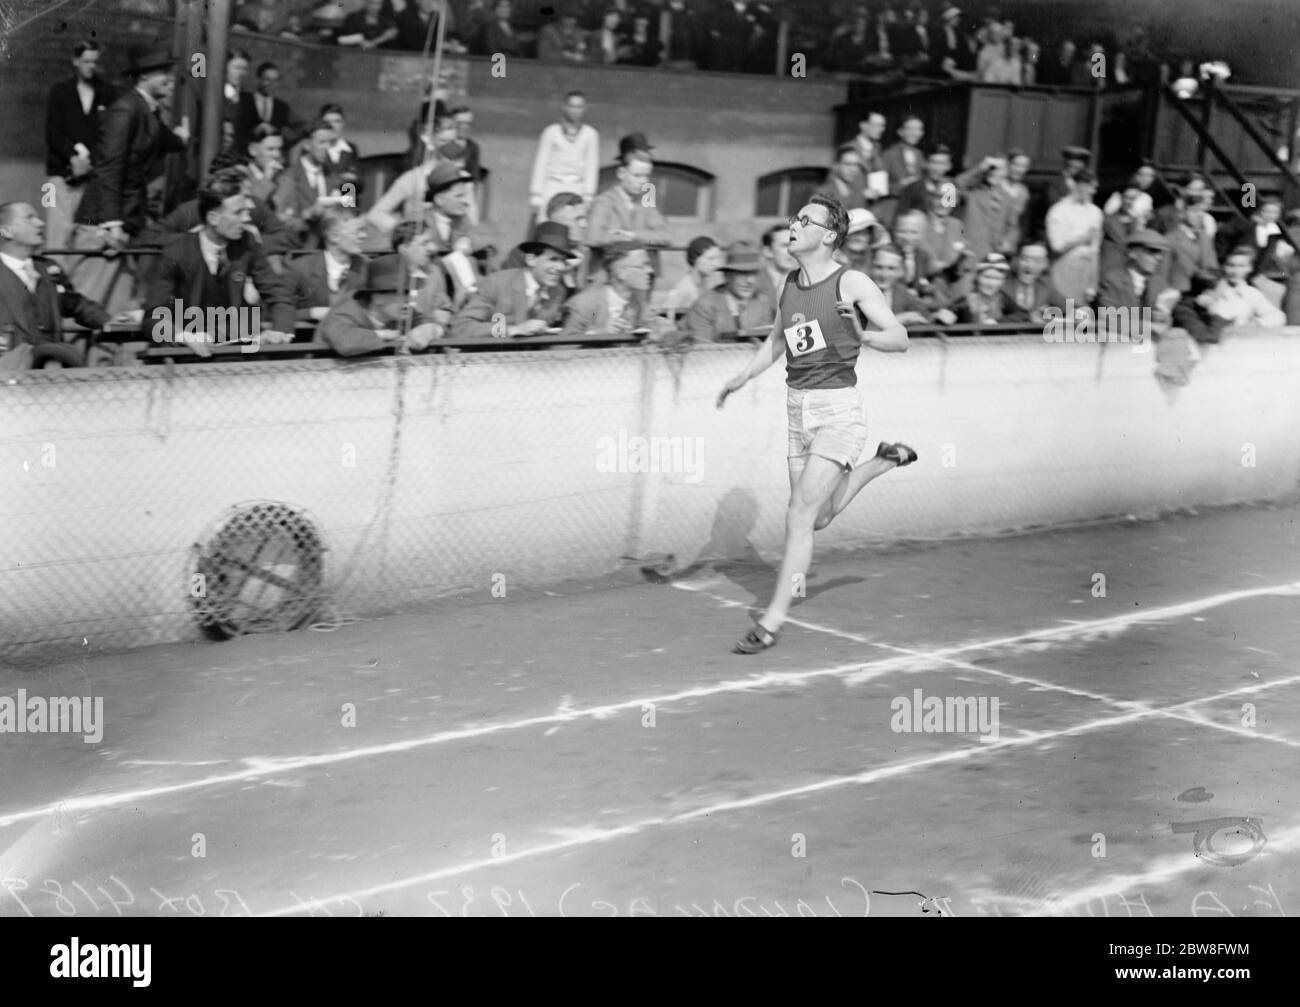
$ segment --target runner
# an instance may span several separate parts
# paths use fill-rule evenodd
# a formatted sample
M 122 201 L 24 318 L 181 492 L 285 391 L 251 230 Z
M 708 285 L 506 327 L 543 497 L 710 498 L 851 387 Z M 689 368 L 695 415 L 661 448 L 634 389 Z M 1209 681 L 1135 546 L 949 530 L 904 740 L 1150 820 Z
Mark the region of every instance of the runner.
M 814 531 L 825 528 L 871 480 L 896 467 L 917 461 L 917 453 L 905 444 L 881 442 L 873 457 L 860 461 L 868 433 L 855 368 L 861 345 L 884 352 L 904 352 L 909 338 L 872 280 L 865 274 L 841 265 L 832 258 L 848 236 L 848 213 L 837 201 L 815 195 L 790 221 L 790 251 L 801 268 L 788 274 L 779 301 L 779 318 L 745 369 L 725 385 L 716 402 L 721 409 L 727 397 L 771 366 L 783 352 L 787 361 L 790 501 L 787 517 L 785 549 L 778 581 L 769 606 L 753 628 L 732 648 L 735 654 L 753 654 L 774 646 L 792 601 L 802 584 L 811 560 Z

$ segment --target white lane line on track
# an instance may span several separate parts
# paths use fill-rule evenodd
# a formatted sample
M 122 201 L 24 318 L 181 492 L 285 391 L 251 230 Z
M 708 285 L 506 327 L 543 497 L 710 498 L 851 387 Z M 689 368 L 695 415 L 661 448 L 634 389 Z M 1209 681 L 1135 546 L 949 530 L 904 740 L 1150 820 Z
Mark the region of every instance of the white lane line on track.
M 857 774 L 827 778 L 808 784 L 721 802 L 674 815 L 645 819 L 615 828 L 582 830 L 579 834 L 560 841 L 527 848 L 498 857 L 488 857 L 366 888 L 338 894 L 329 898 L 317 899 L 258 914 L 262 916 L 291 915 L 351 899 L 356 901 L 459 875 L 636 835 L 649 829 L 669 827 L 723 813 L 753 808 L 779 801 L 789 800 L 849 786 L 864 785 L 940 765 L 959 762 L 981 755 L 1034 745 L 1113 727 L 1159 715 L 1159 710 L 1119 713 L 1062 729 L 1043 732 L 1022 732 L 1014 738 L 979 744 L 889 765 Z
M 1182 708 L 1251 694 L 1260 690 L 1261 683 L 1269 688 L 1300 683 L 1300 675 L 1258 683 L 1160 708 L 1136 701 L 1119 699 L 1088 690 L 1071 687 L 953 659 L 945 655 L 958 652 L 953 648 L 927 652 L 891 645 L 832 627 L 788 617 L 788 624 L 911 657 L 987 675 L 1045 690 L 1059 692 L 1108 704 L 1120 709 L 1139 711 L 1159 711 L 1160 715 L 1199 726 L 1210 727 L 1255 740 L 1264 740 L 1300 749 L 1300 742 L 1284 737 L 1237 725 L 1213 721 L 1201 714 L 1176 712 Z M 674 585 L 721 603 L 725 607 L 750 607 L 745 603 L 704 590 L 684 585 Z M 1077 623 L 1075 628 L 1086 627 L 1089 634 L 1096 633 L 1095 623 Z M 860 684 L 860 680 L 851 674 L 845 677 L 846 685 Z M 1215 596 L 1236 600 L 1236 594 Z
M 688 689 L 662 696 L 652 696 L 509 721 L 438 732 L 433 735 L 319 755 L 282 758 L 245 758 L 246 768 L 189 781 L 81 797 L 69 797 L 53 803 L 0 815 L 0 828 L 46 815 L 59 807 L 71 812 L 95 811 L 212 786 L 252 781 L 278 774 L 414 750 L 428 746 L 478 738 L 497 733 L 614 716 L 623 711 L 639 712 L 647 704 L 663 705 L 724 694 L 798 685 L 822 677 L 842 677 L 850 686 L 891 673 L 923 670 L 936 659 L 1034 641 L 1041 642 L 1119 630 L 1133 624 L 1175 617 L 1252 597 L 1300 594 L 1300 581 L 1282 585 L 1225 593 L 1144 612 L 1033 631 L 1012 636 L 942 648 L 919 657 L 904 655 L 873 662 L 856 662 L 803 672 L 771 672 Z M 673 587 L 712 597 L 730 607 L 748 607 L 680 581 Z M 864 642 L 859 636 L 801 621 L 796 624 L 858 642 Z

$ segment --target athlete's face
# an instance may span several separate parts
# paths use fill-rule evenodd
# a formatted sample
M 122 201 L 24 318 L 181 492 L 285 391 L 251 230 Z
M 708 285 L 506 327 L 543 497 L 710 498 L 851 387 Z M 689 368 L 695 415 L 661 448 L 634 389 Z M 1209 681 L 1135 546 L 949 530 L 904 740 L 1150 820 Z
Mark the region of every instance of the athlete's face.
M 808 203 L 790 220 L 789 231 L 789 250 L 793 256 L 814 250 L 827 241 L 828 236 L 833 239 L 834 231 L 830 229 L 829 213 L 826 207 Z

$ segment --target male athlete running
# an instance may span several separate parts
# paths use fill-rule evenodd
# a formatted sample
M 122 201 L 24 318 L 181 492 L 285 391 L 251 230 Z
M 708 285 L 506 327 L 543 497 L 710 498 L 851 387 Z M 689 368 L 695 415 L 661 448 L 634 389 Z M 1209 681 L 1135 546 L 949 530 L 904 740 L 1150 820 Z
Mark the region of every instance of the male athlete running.
M 815 195 L 790 221 L 790 251 L 801 268 L 787 276 L 779 301 L 779 319 L 746 368 L 724 386 L 716 403 L 721 409 L 727 397 L 772 365 L 784 353 L 787 361 L 790 501 L 787 517 L 785 549 L 778 581 L 767 610 L 732 650 L 740 654 L 755 654 L 775 645 L 793 598 L 811 562 L 814 531 L 826 527 L 868 482 L 893 468 L 916 461 L 917 453 L 907 445 L 881 442 L 873 458 L 858 463 L 868 438 L 864 410 L 857 387 L 855 367 L 862 344 L 885 353 L 907 351 L 907 331 L 894 315 L 875 283 L 865 274 L 838 264 L 833 257 L 848 235 L 848 213 L 838 202 Z M 874 328 L 864 329 L 863 319 Z

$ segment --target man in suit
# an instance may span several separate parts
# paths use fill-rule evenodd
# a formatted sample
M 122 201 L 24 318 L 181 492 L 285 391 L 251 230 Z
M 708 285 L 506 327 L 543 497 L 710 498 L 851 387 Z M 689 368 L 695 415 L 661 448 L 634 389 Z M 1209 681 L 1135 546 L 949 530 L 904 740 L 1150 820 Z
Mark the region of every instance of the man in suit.
M 330 170 L 329 149 L 334 141 L 334 131 L 328 123 L 317 119 L 310 127 L 299 157 L 293 159 L 279 177 L 273 200 L 278 215 L 303 241 L 306 247 L 312 239 L 311 234 L 312 223 L 327 207 L 343 205 L 344 199 Z
M 347 209 L 330 209 L 321 214 L 316 225 L 322 249 L 293 257 L 289 261 L 285 278 L 292 287 L 299 320 L 320 321 L 331 307 L 361 287 L 366 278 L 366 260 L 361 253 L 361 220 Z
M 841 146 L 837 152 L 836 159 L 825 182 L 814 191 L 812 195 L 817 195 L 837 201 L 848 210 L 868 208 L 864 193 L 865 178 L 863 162 L 858 148 L 854 144 L 850 143 Z
M 1191 179 L 1177 191 L 1175 204 L 1158 210 L 1152 228 L 1166 235 L 1170 247 L 1166 262 L 1166 284 L 1185 294 L 1192 286 L 1194 277 L 1208 282 L 1218 277 L 1219 262 L 1215 252 L 1216 224 L 1207 209 L 1214 195 L 1200 176 Z
M 79 295 L 56 262 L 34 255 L 44 244 L 45 224 L 29 203 L 0 203 L 0 371 L 49 365 L 83 366 L 80 350 L 63 340 L 62 319 L 69 316 L 85 328 L 100 329 L 109 321 L 109 314 L 99 303 Z
M 406 6 L 396 17 L 397 36 L 392 44 L 392 48 L 408 51 L 423 52 L 427 44 L 431 52 L 436 42 L 437 24 L 439 17 L 447 17 L 447 26 L 444 30 L 445 37 L 450 38 L 455 30 L 455 21 L 448 9 L 445 0 L 408 0 Z
M 216 174 L 199 193 L 197 204 L 202 226 L 175 238 L 166 245 L 149 283 L 144 318 L 144 330 L 157 342 L 184 342 L 201 355 L 210 355 L 206 344 L 213 341 L 233 341 L 249 333 L 266 342 L 288 342 L 294 331 L 294 302 L 291 288 L 275 273 L 260 246 L 246 232 L 251 220 L 251 199 L 244 193 L 241 179 L 229 171 Z M 193 308 L 203 312 L 208 321 L 200 330 L 204 336 L 190 335 L 195 327 L 188 315 Z M 251 282 L 259 296 L 260 306 L 254 309 L 246 299 L 246 284 Z M 270 329 L 260 328 L 260 311 L 269 307 L 273 321 Z M 232 340 L 223 330 L 234 319 L 238 333 Z M 216 319 L 218 331 L 211 331 L 211 319 Z
M 284 138 L 277 128 L 268 124 L 259 124 L 253 128 L 252 138 L 247 146 L 250 192 L 255 199 L 273 207 L 274 194 L 278 184 L 278 178 L 285 165 Z
M 615 184 L 594 198 L 588 216 L 587 242 L 592 252 L 589 269 L 593 272 L 602 266 L 604 249 L 611 244 L 637 243 L 649 247 L 665 246 L 670 242 L 667 221 L 657 207 L 652 182 L 653 160 L 646 150 L 628 150 L 617 170 Z
M 897 133 L 899 140 L 885 150 L 882 156 L 882 162 L 889 178 L 889 196 L 877 203 L 873 211 L 884 226 L 890 227 L 897 212 L 898 203 L 902 192 L 906 187 L 921 179 L 924 160 L 919 145 L 924 133 L 924 123 L 918 116 L 910 115 L 905 117 Z
M 1064 312 L 1065 300 L 1048 279 L 1049 256 L 1046 246 L 1041 243 L 1030 243 L 1021 247 L 1016 257 L 1013 270 L 1003 284 L 1003 290 L 1014 306 L 1014 313 L 1010 320 L 1021 320 L 1041 325 L 1046 321 L 1048 308 L 1055 307 Z
M 392 237 L 392 248 L 405 264 L 410 308 L 414 315 L 434 323 L 439 327 L 439 337 L 450 327 L 453 303 L 448 294 L 449 282 L 436 256 L 432 237 L 419 221 L 402 221 L 394 230 Z
M 563 329 L 566 336 L 581 336 L 588 333 L 628 333 L 648 325 L 653 318 L 648 306 L 649 291 L 653 281 L 653 273 L 646 247 L 633 241 L 605 246 L 606 281 L 591 285 L 567 302 Z
M 247 150 L 254 137 L 254 131 L 258 125 L 267 124 L 276 128 L 280 135 L 289 136 L 295 125 L 289 104 L 276 96 L 282 77 L 280 69 L 273 62 L 263 62 L 257 67 L 255 91 L 241 92 L 238 98 L 238 108 L 235 121 L 235 149 L 240 152 Z
M 452 335 L 458 338 L 508 338 L 536 335 L 559 323 L 567 293 L 561 279 L 572 249 L 568 228 L 555 222 L 544 222 L 538 226 L 534 239 L 521 245 L 525 260 L 524 268 L 498 271 L 484 278 L 452 321 Z
M 1171 247 L 1168 239 L 1158 232 L 1143 229 L 1136 232 L 1127 239 L 1127 263 L 1102 274 L 1098 288 L 1097 309 L 1110 308 L 1155 308 L 1159 295 L 1163 292 L 1162 279 L 1164 271 L 1162 261 Z
M 930 318 L 926 306 L 915 294 L 904 285 L 902 256 L 896 247 L 885 245 L 875 250 L 872 255 L 869 275 L 879 288 L 886 303 L 902 325 L 929 324 Z
M 397 349 L 422 350 L 442 334 L 442 327 L 418 315 L 411 316 L 408 304 L 408 279 L 402 258 L 397 255 L 386 255 L 373 260 L 368 266 L 366 282 L 356 291 L 333 306 L 318 326 L 317 336 L 341 356 L 350 357 Z M 403 341 L 402 329 L 408 330 Z
M 52 189 L 46 216 L 46 244 L 56 249 L 68 247 L 72 234 L 74 218 L 93 166 L 91 153 L 98 141 L 100 117 L 113 102 L 115 89 L 99 77 L 99 48 L 96 43 L 83 41 L 73 47 L 73 77 L 51 86 L 48 97 L 45 128 L 47 177 Z
M 776 318 L 775 304 L 766 293 L 758 288 L 758 275 L 762 269 L 762 259 L 757 247 L 750 241 L 736 241 L 729 246 L 722 270 L 725 278 L 724 286 L 703 293 L 687 313 L 685 327 L 690 339 L 697 342 L 716 342 L 722 334 L 762 329 L 765 336 Z
M 1127 239 L 1142 228 L 1143 220 L 1135 210 L 1142 191 L 1131 181 L 1123 190 L 1121 204 L 1116 212 L 1107 214 L 1103 219 L 1103 231 L 1099 267 L 1101 274 L 1123 266 L 1127 260 Z
M 121 250 L 146 227 L 148 220 L 147 188 L 163 152 L 184 150 L 189 138 L 187 121 L 171 130 L 160 119 L 160 104 L 173 93 L 172 56 L 163 48 L 135 48 L 128 54 L 134 88 L 117 98 L 101 119 L 99 137 L 93 159 L 94 169 L 76 214 L 72 244 L 75 249 L 96 252 Z M 119 265 L 107 258 L 84 257 L 73 270 L 75 283 L 86 295 L 113 308 L 110 290 Z
M 905 186 L 900 192 L 896 217 L 914 211 L 928 212 L 931 197 L 942 190 L 952 168 L 952 154 L 950 148 L 942 144 L 937 144 L 931 149 L 926 159 L 924 176 Z

